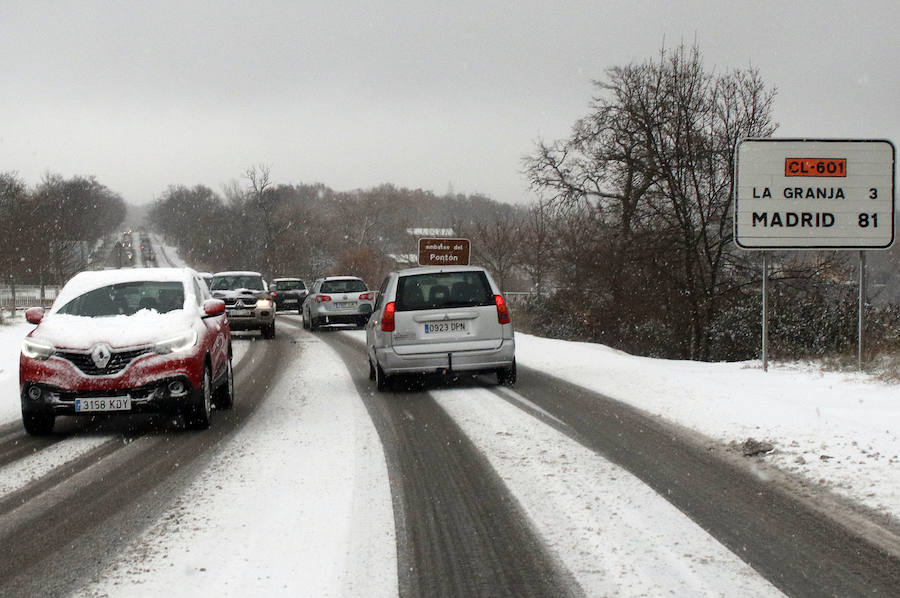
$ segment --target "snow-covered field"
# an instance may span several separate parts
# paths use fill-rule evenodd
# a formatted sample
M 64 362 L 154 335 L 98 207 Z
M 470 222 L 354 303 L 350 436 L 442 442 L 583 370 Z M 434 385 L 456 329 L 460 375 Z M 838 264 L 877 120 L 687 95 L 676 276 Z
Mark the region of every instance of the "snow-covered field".
M 395 596 L 396 590 L 393 518 L 383 454 L 376 434 L 338 356 L 317 336 L 307 335 L 278 387 L 182 499 L 131 548 L 143 561 L 134 567 L 127 557 L 81 593 L 135 596 L 163 593 L 182 597 L 214 590 L 221 595 Z M 637 358 L 599 345 L 558 341 L 517 334 L 517 359 L 521 365 L 542 370 L 695 430 L 720 443 L 740 443 L 750 437 L 773 443 L 766 461 L 895 518 L 900 516 L 900 387 L 860 374 L 829 373 L 807 364 L 775 364 L 764 374 L 757 363 L 706 364 Z M 437 389 L 431 393 L 485 454 L 549 543 L 590 596 L 692 595 L 753 596 L 778 595 L 777 591 L 741 561 L 637 479 L 489 391 L 476 389 Z M 0 328 L 0 423 L 18 420 L 17 369 L 19 342 L 30 326 L 21 322 Z M 69 441 L 0 472 L 0 491 L 7 492 L 65 461 L 67 449 L 76 454 L 89 449 L 90 441 Z M 247 342 L 235 343 L 237 369 Z M 362 342 L 362 331 L 345 331 L 350 335 Z

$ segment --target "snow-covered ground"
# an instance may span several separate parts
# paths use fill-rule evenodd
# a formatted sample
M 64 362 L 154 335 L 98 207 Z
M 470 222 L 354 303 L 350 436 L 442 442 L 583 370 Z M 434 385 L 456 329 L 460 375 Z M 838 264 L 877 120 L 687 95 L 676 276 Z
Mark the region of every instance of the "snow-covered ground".
M 285 376 L 260 409 L 181 499 L 129 549 L 142 560 L 138 567 L 127 557 L 81 591 L 86 595 L 138 596 L 162 593 L 179 596 L 198 594 L 240 595 L 379 596 L 397 594 L 392 511 L 383 454 L 376 434 L 338 356 L 315 335 L 306 335 Z M 764 374 L 756 362 L 711 364 L 638 358 L 598 345 L 551 340 L 517 333 L 517 359 L 521 365 L 539 369 L 691 428 L 722 444 L 739 443 L 751 437 L 774 445 L 765 460 L 890 516 L 900 517 L 900 387 L 861 374 L 829 373 L 808 364 L 775 364 Z M 553 549 L 590 596 L 692 595 L 753 596 L 779 595 L 775 589 L 721 545 L 637 479 L 485 389 L 437 389 L 431 393 L 487 457 Z M 30 326 L 21 322 L 0 328 L 0 423 L 18 420 L 17 369 L 19 342 Z M 73 439 L 0 471 L 0 492 L 7 492 L 89 448 L 93 440 Z M 248 341 L 235 342 L 237 370 Z M 362 342 L 362 331 L 345 331 L 349 335 Z

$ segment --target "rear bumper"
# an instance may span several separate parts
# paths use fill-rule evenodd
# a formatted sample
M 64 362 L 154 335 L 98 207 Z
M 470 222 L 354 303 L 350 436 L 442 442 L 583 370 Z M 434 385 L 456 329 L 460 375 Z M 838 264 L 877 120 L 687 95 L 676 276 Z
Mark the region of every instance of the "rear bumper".
M 358 318 L 361 316 L 367 318 L 372 315 L 373 309 L 372 304 L 367 302 L 359 304 L 353 308 L 345 309 L 335 309 L 325 304 L 320 304 L 313 306 L 310 310 L 311 316 L 322 319 L 328 318 L 330 320 L 335 322 L 342 318 Z
M 375 353 L 378 363 L 386 374 L 444 372 L 442 371 L 474 372 L 494 370 L 512 365 L 515 355 L 515 339 L 504 339 L 499 348 L 486 350 L 456 351 L 433 353 L 421 353 L 400 355 L 391 348 L 376 348 Z

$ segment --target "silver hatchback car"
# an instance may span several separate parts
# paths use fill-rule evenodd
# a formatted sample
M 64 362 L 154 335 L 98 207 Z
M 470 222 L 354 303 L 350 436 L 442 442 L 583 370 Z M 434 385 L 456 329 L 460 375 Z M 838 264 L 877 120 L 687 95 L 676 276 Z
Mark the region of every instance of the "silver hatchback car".
M 495 372 L 500 384 L 511 386 L 516 382 L 515 339 L 508 308 L 495 282 L 484 268 L 471 266 L 413 268 L 390 273 L 381 286 L 373 314 L 366 327 L 366 338 L 370 375 L 379 390 L 385 390 L 392 376 L 405 373 Z

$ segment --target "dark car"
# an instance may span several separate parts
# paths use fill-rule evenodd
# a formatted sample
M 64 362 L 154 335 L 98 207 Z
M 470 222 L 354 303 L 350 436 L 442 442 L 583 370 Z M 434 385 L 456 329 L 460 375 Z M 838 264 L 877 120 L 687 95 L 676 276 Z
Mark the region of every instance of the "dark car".
M 284 311 L 296 309 L 298 313 L 302 313 L 303 303 L 308 294 L 308 291 L 304 281 L 298 278 L 288 278 L 277 278 L 273 280 L 270 289 L 276 304 L 278 311 Z

